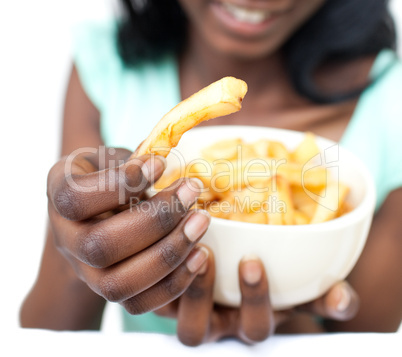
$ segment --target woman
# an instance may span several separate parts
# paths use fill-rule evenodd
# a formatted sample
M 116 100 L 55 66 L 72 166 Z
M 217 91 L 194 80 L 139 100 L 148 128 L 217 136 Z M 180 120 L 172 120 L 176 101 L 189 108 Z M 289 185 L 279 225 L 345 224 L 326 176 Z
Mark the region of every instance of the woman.
M 106 300 L 120 302 L 127 312 L 135 315 L 157 310 L 158 314 L 177 319 L 177 333 L 182 342 L 191 345 L 232 336 L 249 343 L 262 340 L 274 332 L 353 331 L 395 331 L 401 320 L 402 287 L 400 277 L 402 257 L 401 240 L 402 225 L 397 213 L 402 207 L 402 169 L 395 165 L 402 152 L 398 131 L 402 108 L 395 96 L 402 78 L 401 66 L 392 51 L 395 43 L 395 35 L 385 0 L 236 0 L 218 1 L 200 0 L 148 1 L 142 2 L 122 1 L 125 14 L 116 34 L 114 25 L 95 26 L 78 31 L 76 55 L 66 99 L 61 160 L 50 170 L 48 184 L 50 227 L 38 279 L 20 311 L 22 326 L 62 329 L 98 329 Z M 211 296 L 215 262 L 211 252 L 197 244 L 209 225 L 208 214 L 189 210 L 197 195 L 190 187 L 199 183 L 188 180 L 172 192 L 164 191 L 152 199 L 152 203 L 168 202 L 180 208 L 167 213 L 157 209 L 154 215 L 124 209 L 131 199 L 143 199 L 143 191 L 134 193 L 129 189 L 144 181 L 149 185 L 161 175 L 165 167 L 163 159 L 150 160 L 148 156 L 126 161 L 130 154 L 126 149 L 91 150 L 100 146 L 136 148 L 163 114 L 180 101 L 212 82 L 226 75 L 238 77 L 248 82 L 249 92 L 242 110 L 229 118 L 213 120 L 205 125 L 234 124 L 260 125 L 313 132 L 337 141 L 356 152 L 369 167 L 376 181 L 378 193 L 377 211 L 366 247 L 358 263 L 345 282 L 338 283 L 322 298 L 291 311 L 273 312 L 269 302 L 266 274 L 260 261 L 252 256 L 240 263 L 241 309 L 234 309 L 213 305 Z M 147 314 L 133 317 L 125 314 L 127 328 L 167 332 L 176 331 L 175 321 Z M 65 172 L 69 153 L 74 153 L 70 172 Z M 97 187 L 94 193 L 81 188 Z M 71 177 L 78 187 L 68 184 Z

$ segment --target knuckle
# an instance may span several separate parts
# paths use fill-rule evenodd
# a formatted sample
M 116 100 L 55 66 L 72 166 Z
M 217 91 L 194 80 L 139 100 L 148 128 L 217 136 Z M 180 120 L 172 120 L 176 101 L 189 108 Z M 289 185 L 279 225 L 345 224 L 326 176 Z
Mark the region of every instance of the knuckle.
M 243 293 L 242 300 L 242 304 L 245 305 L 252 307 L 266 306 L 269 302 L 269 298 L 267 294 L 255 292 L 256 293 L 244 295 Z
M 84 212 L 84 208 L 80 201 L 78 193 L 64 180 L 62 186 L 55 190 L 53 197 L 53 203 L 55 208 L 60 215 L 67 219 L 75 221 L 81 220 L 83 216 Z
M 100 279 L 98 283 L 98 288 L 101 295 L 103 297 L 107 300 L 111 302 L 120 302 L 122 299 L 122 290 L 124 290 L 122 287 L 122 281 L 111 275 L 106 275 L 101 278 Z
M 129 187 L 138 188 L 138 186 L 144 185 L 143 178 L 141 174 L 141 168 L 142 162 L 137 162 L 133 159 L 128 166 L 128 163 L 124 168 L 124 174 L 121 178 L 125 185 Z
M 160 256 L 164 264 L 165 265 L 171 270 L 175 269 L 181 262 L 183 260 L 182 256 L 178 253 L 178 250 L 174 245 L 170 244 L 162 244 L 159 250 Z
M 167 209 L 168 205 L 167 204 L 163 204 L 160 209 L 157 210 L 157 218 L 160 228 L 163 232 L 167 233 L 171 231 L 175 228 L 176 224 L 175 220 L 172 213 L 170 209 Z
M 122 304 L 123 306 L 130 315 L 140 315 L 150 311 L 151 309 L 147 307 L 147 303 L 146 305 L 138 296 L 125 300 Z
M 168 276 L 164 281 L 163 283 L 165 292 L 169 297 L 170 298 L 174 298 L 178 297 L 183 293 L 185 288 L 179 278 L 172 276 Z
M 193 300 L 203 300 L 207 298 L 209 298 L 209 291 L 208 291 L 200 286 L 198 286 L 194 284 L 191 284 L 187 289 L 185 295 L 186 293 L 186 296 Z
M 92 230 L 84 236 L 79 242 L 78 253 L 80 260 L 89 265 L 96 268 L 105 268 L 108 266 L 108 262 L 110 254 L 110 249 L 106 249 L 105 236 L 103 232 L 99 230 Z

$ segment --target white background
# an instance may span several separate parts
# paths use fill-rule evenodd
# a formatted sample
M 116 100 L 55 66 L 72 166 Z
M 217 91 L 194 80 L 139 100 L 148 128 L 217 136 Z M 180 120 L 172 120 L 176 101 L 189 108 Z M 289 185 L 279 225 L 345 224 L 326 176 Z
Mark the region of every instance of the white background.
M 18 324 L 18 312 L 20 304 L 33 283 L 36 276 L 44 239 L 46 224 L 46 177 L 48 171 L 58 157 L 60 126 L 64 93 L 71 63 L 71 50 L 70 31 L 72 25 L 84 19 L 109 17 L 117 10 L 113 0 L 20 0 L 18 1 L 0 1 L 0 149 L 3 159 L 0 169 L 0 220 L 1 228 L 0 239 L 0 328 L 16 328 Z M 398 26 L 402 31 L 402 0 L 391 0 L 392 6 Z M 110 326 L 116 326 L 116 321 L 109 312 Z

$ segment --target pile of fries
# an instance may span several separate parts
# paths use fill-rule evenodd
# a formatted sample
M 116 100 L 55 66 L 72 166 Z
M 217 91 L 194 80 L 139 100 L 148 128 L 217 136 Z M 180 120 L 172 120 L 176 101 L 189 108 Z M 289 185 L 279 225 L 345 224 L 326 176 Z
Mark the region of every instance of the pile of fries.
M 349 212 L 351 208 L 347 201 L 349 189 L 346 185 L 330 177 L 326 168 L 316 164 L 321 156 L 314 134 L 306 133 L 301 143 L 292 152 L 281 142 L 262 139 L 252 143 L 247 143 L 238 138 L 220 141 L 202 150 L 202 157 L 189 163 L 183 168 L 176 169 L 162 176 L 154 186 L 157 191 L 167 187 L 182 177 L 196 177 L 203 182 L 204 188 L 198 199 L 196 206 L 207 210 L 213 217 L 251 223 L 278 225 L 300 225 L 320 223 L 331 220 Z

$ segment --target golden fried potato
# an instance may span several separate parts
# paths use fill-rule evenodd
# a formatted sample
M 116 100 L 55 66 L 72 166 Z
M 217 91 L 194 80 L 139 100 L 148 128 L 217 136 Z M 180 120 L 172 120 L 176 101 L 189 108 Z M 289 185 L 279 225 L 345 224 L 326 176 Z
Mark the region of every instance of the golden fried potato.
M 295 210 L 294 213 L 294 224 L 297 225 L 305 225 L 309 224 L 310 220 L 308 216 L 301 212 L 302 211 Z
M 198 177 L 204 184 L 205 188 L 198 199 L 196 207 L 205 209 L 214 217 L 252 223 L 279 225 L 302 225 L 322 222 L 339 217 L 353 209 L 346 200 L 349 188 L 343 184 L 332 181 L 325 167 L 321 166 L 308 167 L 304 164 L 320 153 L 313 134 L 307 133 L 304 139 L 292 153 L 281 143 L 263 139 L 250 143 L 245 142 L 238 138 L 222 140 L 206 148 L 202 152 L 204 157 L 188 163 L 184 171 L 184 177 Z M 169 179 L 163 176 L 157 184 L 157 189 L 170 184 L 180 176 L 174 171 Z
M 304 139 L 293 152 L 291 156 L 293 161 L 302 165 L 304 165 L 308 162 L 315 157 L 320 154 L 320 150 L 316 142 L 314 134 L 310 133 L 306 133 Z
M 184 133 L 201 122 L 236 112 L 241 109 L 241 103 L 247 91 L 247 85 L 244 81 L 231 77 L 225 77 L 218 81 L 211 84 L 180 103 L 164 116 L 154 128 L 148 138 L 144 141 L 133 155 L 137 157 L 145 154 L 152 153 L 166 157 L 172 148 L 176 147 Z
M 349 188 L 344 184 L 335 182 L 330 184 L 323 190 L 319 196 L 319 199 L 317 203 L 317 208 L 311 220 L 311 224 L 320 223 L 334 219 L 338 214 L 339 210 L 346 198 L 349 192 Z
M 232 139 L 222 140 L 202 150 L 202 154 L 203 158 L 212 162 L 215 160 L 233 160 L 237 159 L 239 150 L 241 150 L 243 146 L 243 140 L 239 138 Z
M 290 186 L 288 182 L 281 176 L 277 176 L 272 179 L 272 192 L 269 193 L 269 206 L 267 211 L 268 215 L 268 224 L 277 225 L 294 225 L 294 206 L 291 195 Z

